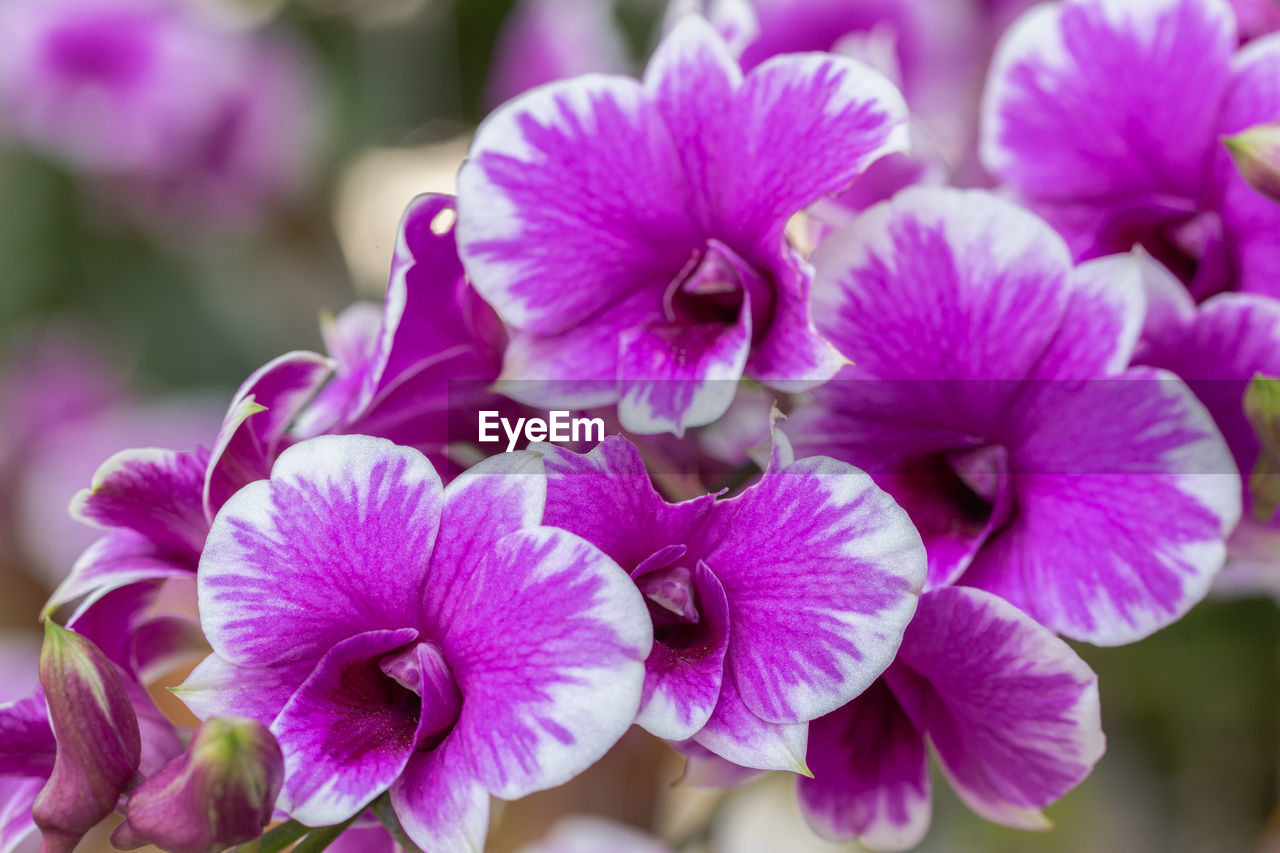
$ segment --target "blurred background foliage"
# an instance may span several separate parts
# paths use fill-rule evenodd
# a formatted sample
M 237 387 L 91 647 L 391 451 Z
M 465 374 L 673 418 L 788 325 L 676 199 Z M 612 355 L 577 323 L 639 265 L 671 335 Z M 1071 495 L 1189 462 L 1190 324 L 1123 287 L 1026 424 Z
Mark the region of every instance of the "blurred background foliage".
M 360 297 L 377 298 L 401 208 L 422 191 L 445 191 L 465 148 L 465 137 L 485 113 L 485 84 L 498 32 L 513 0 L 311 0 L 282 6 L 243 0 L 249 12 L 295 33 L 311 46 L 327 115 L 314 178 L 304 194 L 247 228 L 226 234 L 176 222 L 158 230 L 132 221 L 102 199 L 102 190 L 34 151 L 0 147 L 0 353 L 11 353 L 9 374 L 23 369 L 15 353 L 46 325 L 69 323 L 140 398 L 203 392 L 219 406 L 253 369 L 283 351 L 321 348 L 318 318 Z M 1272 599 L 1209 600 L 1179 623 L 1142 643 L 1117 649 L 1079 648 L 1100 677 L 1108 752 L 1091 778 L 1049 812 L 1058 829 L 1037 835 L 994 827 L 968 813 L 945 784 L 935 784 L 935 827 L 922 849 L 933 851 L 1193 851 L 1280 850 L 1280 827 L 1274 821 L 1280 748 L 1280 619 Z M 512 849 L 540 832 L 560 813 L 594 809 L 732 853 L 837 849 L 814 840 L 797 821 L 787 780 L 769 779 L 730 797 L 674 793 L 680 763 L 660 745 L 624 742 L 619 753 L 569 788 L 506 808 L 514 819 L 493 836 L 494 849 Z M 21 525 L 21 513 L 10 506 L 0 555 L 6 561 L 0 618 L 9 630 L 30 629 L 52 579 L 25 571 L 33 537 L 61 534 Z M 637 57 L 651 41 L 656 3 L 633 0 L 618 8 Z M 8 503 L 21 502 L 19 463 L 0 466 Z M 11 434 L 27 403 L 9 398 L 3 416 Z M 708 814 L 718 815 L 710 831 L 688 829 Z

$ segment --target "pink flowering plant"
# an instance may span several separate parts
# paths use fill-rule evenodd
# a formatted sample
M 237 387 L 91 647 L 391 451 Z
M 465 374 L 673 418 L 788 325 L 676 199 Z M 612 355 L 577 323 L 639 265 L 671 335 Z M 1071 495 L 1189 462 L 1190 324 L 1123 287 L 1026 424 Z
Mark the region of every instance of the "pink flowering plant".
M 937 778 L 983 819 L 1023 830 L 1046 830 L 1044 811 L 1084 780 L 1104 753 L 1098 678 L 1068 641 L 1107 646 L 1135 643 L 1179 620 L 1209 593 L 1225 567 L 1280 561 L 1280 431 L 1280 206 L 1280 46 L 1260 10 L 1219 0 L 1076 0 L 973 4 L 952 40 L 921 2 L 676 2 L 641 77 L 629 76 L 604 18 L 559 23 L 574 3 L 522 2 L 496 88 L 515 95 L 479 123 L 454 196 L 422 194 L 400 220 L 382 304 L 357 303 L 324 324 L 325 352 L 289 351 L 251 373 L 197 447 L 124 449 L 104 461 L 70 508 L 97 535 L 46 604 L 38 687 L 0 706 L 0 853 L 39 837 L 42 851 L 67 853 L 108 820 L 114 846 L 185 852 L 339 850 L 483 851 L 494 805 L 567 784 L 636 737 L 667 744 L 687 763 L 685 784 L 732 787 L 764 773 L 788 774 L 812 832 L 876 850 L 909 850 L 926 837 Z M 160 201 L 251 207 L 274 191 L 257 176 L 277 150 L 253 116 L 296 89 L 264 71 L 256 87 L 206 59 L 210 34 L 167 3 L 136 0 L 20 1 L 0 8 L 0 92 L 6 133 Z M 585 818 L 555 829 L 536 850 L 668 850 L 664 842 Z M 195 164 L 192 145 L 238 97 L 245 119 L 221 156 Z M 148 687 L 179 662 L 190 672 L 173 692 L 199 726 L 181 724 Z M 510 428 L 496 444 L 484 424 Z

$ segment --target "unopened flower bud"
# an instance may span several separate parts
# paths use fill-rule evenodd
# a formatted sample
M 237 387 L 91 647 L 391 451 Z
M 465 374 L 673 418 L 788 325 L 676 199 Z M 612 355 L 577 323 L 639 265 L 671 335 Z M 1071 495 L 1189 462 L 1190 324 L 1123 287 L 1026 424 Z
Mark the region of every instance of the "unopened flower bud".
M 115 809 L 120 797 L 134 779 L 140 761 L 141 741 L 136 715 L 116 667 L 93 642 L 46 619 L 44 641 L 39 664 L 39 678 L 45 694 L 51 724 L 56 740 L 56 757 L 52 774 L 33 804 L 32 815 L 43 834 L 43 850 L 54 853 L 73 850 L 79 839 Z
M 1256 190 L 1274 201 L 1280 202 L 1280 123 L 1263 123 L 1251 127 L 1232 136 L 1224 137 L 1223 141 L 1230 152 L 1243 178 Z
M 274 737 L 264 725 L 251 719 L 226 717 L 207 720 L 196 731 L 186 752 L 173 759 L 139 786 L 126 803 L 126 820 L 112 836 L 114 845 L 126 849 L 150 843 L 173 853 L 211 853 L 257 838 L 270 821 L 283 780 L 283 757 Z

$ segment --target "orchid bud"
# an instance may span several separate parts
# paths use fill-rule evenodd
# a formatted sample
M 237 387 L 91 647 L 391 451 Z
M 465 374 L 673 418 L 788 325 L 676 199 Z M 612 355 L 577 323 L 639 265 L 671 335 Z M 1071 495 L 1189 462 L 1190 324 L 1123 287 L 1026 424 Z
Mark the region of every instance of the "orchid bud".
M 1224 143 L 1230 152 L 1243 178 L 1256 190 L 1274 201 L 1280 201 L 1280 123 L 1265 123 L 1256 125 L 1231 136 L 1222 138 Z
M 225 717 L 207 720 L 197 729 L 186 752 L 168 762 L 134 791 L 126 806 L 126 820 L 111 837 L 115 846 L 126 849 L 150 843 L 173 853 L 210 853 L 257 838 L 271 819 L 283 779 L 283 757 L 275 739 L 266 727 L 252 719 Z
M 1270 521 L 1280 503 L 1280 380 L 1258 374 L 1249 382 L 1244 399 L 1244 412 L 1259 441 L 1260 447 L 1259 455 L 1249 479 L 1249 487 L 1253 500 L 1253 513 L 1256 520 L 1266 523 Z
M 114 663 L 91 641 L 46 619 L 44 641 L 39 663 L 39 678 L 48 704 L 49 718 L 57 742 L 53 772 L 32 806 L 32 815 L 43 834 L 43 850 L 52 853 L 71 851 L 82 836 L 113 811 L 126 788 L 134 779 L 141 757 L 141 739 L 136 715 Z

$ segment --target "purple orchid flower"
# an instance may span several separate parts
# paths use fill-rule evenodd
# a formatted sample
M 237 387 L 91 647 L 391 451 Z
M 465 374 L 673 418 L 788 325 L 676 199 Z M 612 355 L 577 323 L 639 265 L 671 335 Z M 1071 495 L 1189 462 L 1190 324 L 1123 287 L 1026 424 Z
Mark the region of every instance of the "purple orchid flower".
M 874 159 L 905 146 L 905 104 L 888 80 L 853 60 L 829 55 L 779 56 L 744 76 L 725 44 L 705 20 L 690 15 L 660 45 L 641 82 L 625 77 L 587 76 L 539 88 L 500 108 L 481 125 L 459 178 L 458 247 L 476 289 L 514 330 L 505 354 L 501 391 L 525 403 L 580 408 L 617 403 L 623 426 L 638 433 L 676 432 L 713 421 L 728 407 L 742 375 L 781 390 L 804 390 L 833 376 L 842 360 L 815 330 L 808 309 L 809 269 L 784 238 L 786 220 L 818 199 L 847 187 Z
M 1221 139 L 1258 124 L 1280 120 L 1280 92 L 1273 82 L 1280 73 L 1280 40 L 1266 37 L 1237 51 L 1236 19 L 1225 0 L 1164 0 L 1136 3 L 1121 0 L 1071 0 L 1030 10 L 1009 32 L 998 49 L 985 96 L 982 149 L 985 166 L 1065 235 L 1077 260 L 1093 258 L 1141 246 L 1181 278 L 1198 301 L 1228 289 L 1280 295 L 1280 244 L 1273 237 L 1280 225 L 1280 206 L 1253 189 L 1239 173 Z
M 447 851 L 482 849 L 490 794 L 509 799 L 562 783 L 595 762 L 634 720 L 652 633 L 639 593 L 614 563 L 591 544 L 565 531 L 541 526 L 546 487 L 540 456 L 524 452 L 488 459 L 444 487 L 430 462 L 417 451 L 366 436 L 324 436 L 296 444 L 279 457 L 268 481 L 253 482 L 227 501 L 212 526 L 200 565 L 200 612 L 214 654 L 194 672 L 180 695 L 202 717 L 239 714 L 269 724 L 284 754 L 286 775 L 279 806 L 307 825 L 336 824 L 356 815 L 385 790 L 406 833 L 424 849 Z
M 174 162 L 201 131 L 208 110 L 228 77 L 220 58 L 222 40 L 195 23 L 179 4 L 159 0 L 21 0 L 6 4 L 0 14 L 0 102 L 4 107 L 3 132 L 24 142 L 53 152 L 79 167 L 104 174 L 153 174 Z
M 505 21 L 494 49 L 494 61 L 487 84 L 486 99 L 490 105 L 498 105 L 526 91 L 546 83 L 588 73 L 627 73 L 629 64 L 629 56 L 622 33 L 615 20 L 614 3 L 600 0 L 520 0 Z
M 203 646 L 195 621 L 194 576 L 210 523 L 230 496 L 248 483 L 268 478 L 277 457 L 300 438 L 326 433 L 368 433 L 417 445 L 453 474 L 461 468 L 444 454 L 449 437 L 469 434 L 458 421 L 474 405 L 510 408 L 483 390 L 498 371 L 503 330 L 490 309 L 470 289 L 456 256 L 451 226 L 439 217 L 452 211 L 452 198 L 425 195 L 411 205 L 402 224 L 385 307 L 380 317 L 361 320 L 359 312 L 348 313 L 328 334 L 333 359 L 309 352 L 289 352 L 259 369 L 238 389 L 210 449 L 181 452 L 145 448 L 117 453 L 99 468 L 90 487 L 75 496 L 71 514 L 86 524 L 107 532 L 83 553 L 49 603 L 55 607 L 79 601 L 78 613 L 113 591 L 137 585 L 156 593 L 161 587 L 186 587 L 174 597 L 190 599 L 189 615 L 155 614 L 129 627 L 144 672 L 170 665 Z
M 815 303 L 825 333 L 854 360 L 839 379 L 814 392 L 814 404 L 796 411 L 787 430 L 801 452 L 825 453 L 863 467 L 908 511 L 924 539 L 929 556 L 929 589 L 958 582 L 995 592 L 1060 634 L 1105 645 L 1134 641 L 1177 619 L 1205 594 L 1224 561 L 1224 541 L 1241 516 L 1240 480 L 1223 439 L 1202 405 L 1181 381 L 1165 371 L 1128 367 L 1145 312 L 1138 263 L 1127 255 L 1073 266 L 1065 243 L 1047 225 L 1022 209 L 980 191 L 912 188 L 833 235 L 816 253 Z
M 814 778 L 799 780 L 800 802 L 812 827 L 827 839 L 858 842 L 873 850 L 906 850 L 918 845 L 929 827 L 931 795 L 925 742 L 932 744 L 948 781 L 968 806 L 991 821 L 1023 829 L 1044 829 L 1049 825 L 1040 812 L 1085 778 L 1104 751 L 1096 676 L 1065 642 L 998 597 L 974 588 L 948 587 L 924 593 L 893 666 L 872 687 L 848 705 L 812 723 L 808 757 Z
M 545 522 L 576 533 L 599 547 L 628 571 L 646 601 L 655 634 L 637 723 L 654 734 L 672 741 L 690 740 L 743 767 L 802 771 L 807 722 L 844 704 L 868 686 L 893 659 L 925 573 L 921 541 L 903 511 L 856 468 L 825 458 L 793 460 L 785 439 L 779 435 L 768 470 L 760 482 L 734 498 L 719 500 L 712 494 L 672 505 L 656 493 L 636 446 L 615 436 L 584 456 L 543 444 L 549 483 Z
M 375 324 L 363 304 L 349 309 L 327 335 L 328 348 L 336 363 L 334 376 L 301 413 L 294 434 L 303 438 L 325 433 L 373 435 L 424 451 L 440 469 L 460 470 L 445 452 L 451 443 L 475 439 L 475 411 L 480 409 L 511 410 L 512 405 L 487 390 L 499 373 L 507 333 L 494 312 L 472 288 L 459 261 L 454 232 L 454 198 L 429 193 L 416 198 L 407 209 L 399 227 L 387 293 L 380 319 Z
M 184 148 L 172 154 L 167 169 L 154 168 L 115 185 L 148 225 L 161 230 L 182 224 L 181 237 L 190 238 L 193 223 L 200 226 L 198 234 L 244 230 L 258 223 L 265 214 L 300 196 L 313 180 L 327 118 L 319 80 L 315 76 L 316 59 L 303 43 L 282 32 L 269 29 L 226 39 L 218 57 L 228 76 L 222 91 L 210 101 L 200 129 Z
M 1277 573 L 1280 563 L 1276 544 L 1280 539 L 1280 518 L 1256 518 L 1247 481 L 1259 458 L 1260 443 L 1244 413 L 1243 401 L 1248 382 L 1257 374 L 1280 377 L 1280 302 L 1259 294 L 1219 293 L 1197 306 L 1175 278 L 1156 262 L 1144 263 L 1144 279 L 1149 309 L 1133 362 L 1165 369 L 1181 377 L 1212 414 L 1244 479 L 1243 504 L 1245 511 L 1228 544 L 1230 560 L 1224 582 L 1242 589 Z
M 171 219 L 225 227 L 241 226 L 303 187 L 317 151 L 319 104 L 318 90 L 303 49 L 278 34 L 242 35 L 215 24 L 185 4 L 171 0 L 15 0 L 0 10 L 0 133 L 48 153 L 93 176 L 108 178 L 111 198 L 123 197 L 158 226 L 168 227 Z

